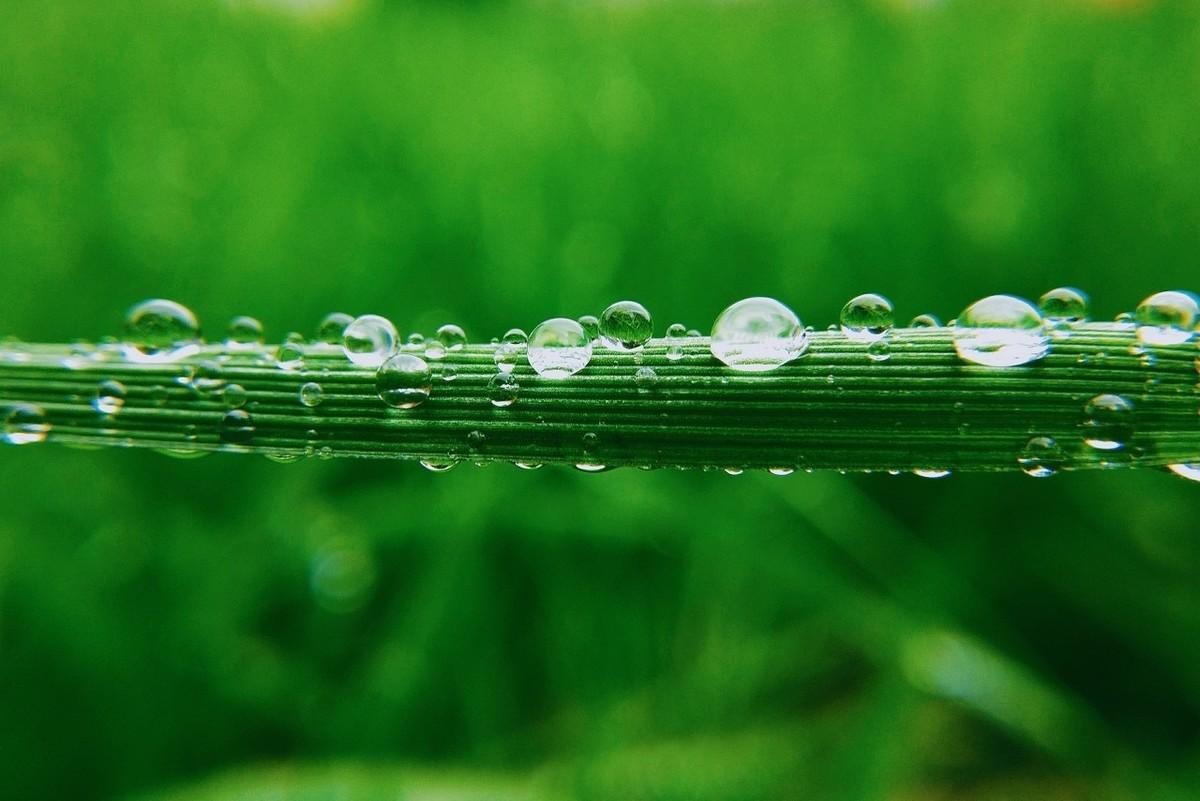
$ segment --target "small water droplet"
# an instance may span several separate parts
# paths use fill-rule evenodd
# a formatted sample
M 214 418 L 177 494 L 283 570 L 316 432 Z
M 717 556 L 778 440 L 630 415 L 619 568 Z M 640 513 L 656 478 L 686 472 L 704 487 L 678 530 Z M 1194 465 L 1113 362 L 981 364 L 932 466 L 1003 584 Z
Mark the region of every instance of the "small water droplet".
M 420 460 L 420 465 L 425 469 L 431 472 L 447 472 L 459 463 L 453 459 L 439 459 L 429 458 Z
M 493 360 L 497 370 L 501 373 L 511 373 L 515 368 L 519 359 L 520 351 L 520 346 L 506 342 L 502 342 L 496 346 L 493 355 Z
M 933 479 L 946 477 L 950 475 L 951 471 L 943 469 L 925 468 L 919 468 L 912 471 L 914 475 L 924 478 L 929 478 Z
M 566 318 L 551 318 L 534 328 L 528 340 L 527 358 L 532 368 L 541 376 L 552 379 L 566 378 L 577 373 L 586 367 L 592 357 L 592 344 L 582 326 L 576 321 Z
M 1200 463 L 1179 463 L 1177 464 L 1168 465 L 1168 470 L 1180 477 L 1193 481 L 1200 481 Z
M 423 335 L 417 332 L 414 332 L 409 334 L 405 341 L 407 345 L 412 348 L 420 348 L 425 344 L 425 339 Z
M 622 351 L 636 351 L 644 347 L 653 334 L 653 322 L 650 314 L 645 307 L 634 301 L 627 300 L 614 303 L 604 310 L 599 320 L 599 333 L 605 345 L 610 349 Z
M 199 324 L 193 313 L 185 307 L 172 301 L 161 299 L 151 299 L 136 305 L 129 310 L 125 319 L 123 353 L 129 361 L 137 363 L 167 363 L 194 355 L 200 351 Z
M 299 399 L 302 405 L 309 408 L 314 408 L 320 405 L 324 398 L 324 391 L 320 384 L 315 382 L 307 382 L 300 387 L 298 393 Z
M 738 476 L 744 474 L 744 468 L 738 467 L 727 467 L 722 469 L 727 475 L 734 476 Z
M 357 366 L 377 369 L 395 352 L 398 335 L 395 326 L 387 319 L 377 315 L 369 314 L 358 317 L 346 327 L 342 340 L 343 352 L 350 361 Z
M 1018 465 L 1028 475 L 1038 478 L 1048 477 L 1056 473 L 1063 463 L 1065 458 L 1062 450 L 1054 438 L 1043 436 L 1038 436 L 1030 439 L 1017 458 Z
M 459 373 L 458 368 L 452 364 L 445 364 L 440 366 L 440 376 L 443 381 L 448 382 L 454 381 L 458 377 Z
M 465 346 L 467 342 L 467 337 L 464 331 L 460 326 L 453 324 L 445 324 L 438 328 L 435 337 L 440 344 L 444 347 L 447 352 L 454 352 L 462 350 Z
M 739 301 L 726 309 L 717 317 L 712 330 L 710 349 L 714 357 L 735 370 L 746 372 L 763 372 L 772 370 L 801 356 L 807 347 L 808 336 L 801 322 L 791 309 L 773 298 L 754 297 Z
M 840 315 L 841 331 L 849 340 L 860 342 L 869 342 L 884 336 L 894 323 L 894 310 L 890 300 L 880 295 L 866 292 L 849 300 L 842 309 Z
M 239 384 L 233 383 L 226 385 L 222 391 L 222 397 L 225 404 L 228 408 L 242 408 L 246 403 L 248 398 L 248 394 L 244 387 Z
M 959 317 L 953 334 L 955 347 L 960 357 L 967 361 L 993 367 L 1005 367 L 1022 365 L 1041 359 L 1048 350 L 1048 338 L 1042 318 L 1038 310 L 1025 300 L 1008 295 L 993 295 L 976 302 L 965 309 Z
M 420 357 L 406 353 L 398 353 L 390 358 L 381 365 L 376 375 L 376 391 L 380 398 L 389 406 L 400 409 L 411 409 L 420 405 L 429 398 L 432 388 L 432 375 L 428 364 Z
M 1043 294 L 1039 300 L 1039 308 L 1047 324 L 1054 328 L 1068 327 L 1087 320 L 1089 305 L 1087 295 L 1080 290 L 1072 287 L 1060 287 L 1050 290 Z
M 594 344 L 600 339 L 600 328 L 599 319 L 592 315 L 585 315 L 578 318 L 578 322 L 584 331 L 590 342 Z
M 487 442 L 487 438 L 485 433 L 479 430 L 473 430 L 467 434 L 467 442 L 470 449 L 477 452 L 483 450 L 486 446 Z
M 521 347 L 527 345 L 528 337 L 525 331 L 519 328 L 512 328 L 505 333 L 501 341 L 505 344 Z
M 594 454 L 600 446 L 600 437 L 594 432 L 586 432 L 581 439 L 584 452 L 588 454 Z
M 1165 346 L 1182 344 L 1192 339 L 1197 319 L 1200 315 L 1200 307 L 1194 294 L 1180 291 L 1166 291 L 1153 294 L 1142 301 L 1135 310 L 1138 339 L 1145 344 Z
M 428 360 L 438 361 L 444 358 L 446 353 L 445 347 L 437 338 L 433 338 L 426 341 L 424 349 L 424 357 Z
M 574 465 L 576 469 L 583 472 L 594 473 L 602 472 L 608 469 L 606 465 L 595 463 L 582 462 Z
M 536 470 L 542 468 L 543 465 L 540 463 L 517 461 L 513 464 L 520 469 L 525 470 Z
M 871 342 L 866 349 L 866 354 L 871 361 L 880 362 L 888 360 L 891 354 L 891 347 L 885 338 L 880 338 Z
M 909 328 L 938 328 L 941 324 L 939 319 L 934 315 L 926 313 L 918 315 L 911 320 L 909 324 Z
M 671 361 L 677 361 L 683 358 L 684 352 L 684 343 L 687 336 L 687 332 L 685 326 L 679 323 L 674 323 L 667 327 L 665 334 L 667 347 L 666 350 L 666 358 Z
M 354 316 L 341 312 L 333 312 L 324 317 L 317 326 L 317 337 L 319 342 L 330 345 L 342 345 L 347 327 L 354 322 Z
M 301 344 L 294 341 L 284 341 L 276 351 L 276 363 L 279 368 L 286 371 L 296 371 L 303 367 L 304 352 Z
M 115 415 L 123 408 L 127 395 L 127 389 L 124 384 L 116 380 L 105 380 L 98 385 L 96 397 L 92 402 L 93 409 L 104 415 Z
M 1122 449 L 1132 436 L 1132 403 L 1122 396 L 1113 394 L 1101 394 L 1088 401 L 1084 408 L 1085 419 L 1082 425 L 1084 443 L 1095 449 L 1108 451 Z
M 516 377 L 509 373 L 499 373 L 489 381 L 488 392 L 490 403 L 498 408 L 506 408 L 512 405 L 517 401 L 520 387 Z
M 249 445 L 253 438 L 255 430 L 250 413 L 243 409 L 234 409 L 227 412 L 222 419 L 220 434 L 221 440 L 227 443 L 237 445 Z
M 780 476 L 785 476 L 793 474 L 795 471 L 795 467 L 785 466 L 781 466 L 779 467 L 774 467 L 768 468 L 768 472 L 773 475 Z
M 3 441 L 9 444 L 18 445 L 34 444 L 43 442 L 52 428 L 46 419 L 44 410 L 40 406 L 26 403 L 18 403 L 9 408 L 4 417 Z
M 635 385 L 639 392 L 645 393 L 650 391 L 655 387 L 658 377 L 656 372 L 652 367 L 644 366 L 636 370 L 634 376 Z
M 262 344 L 264 340 L 263 324 L 255 318 L 248 316 L 237 316 L 230 321 L 227 331 L 226 346 L 232 349 L 248 349 Z

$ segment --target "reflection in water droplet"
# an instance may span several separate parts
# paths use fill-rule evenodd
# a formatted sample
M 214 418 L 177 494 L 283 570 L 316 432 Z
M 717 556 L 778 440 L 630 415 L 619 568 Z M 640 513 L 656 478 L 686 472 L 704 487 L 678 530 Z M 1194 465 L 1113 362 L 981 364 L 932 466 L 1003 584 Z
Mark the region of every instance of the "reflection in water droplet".
M 1121 449 L 1128 443 L 1132 435 L 1132 415 L 1133 405 L 1127 398 L 1113 394 L 1101 394 L 1088 401 L 1084 409 L 1085 419 L 1082 425 L 1084 442 L 1094 449 L 1109 451 Z
M 191 311 L 182 305 L 169 300 L 153 299 L 137 304 L 129 310 L 125 319 L 123 353 L 129 361 L 136 363 L 167 363 L 194 355 L 199 352 L 199 323 Z
M 614 303 L 604 310 L 599 320 L 599 333 L 605 345 L 610 349 L 622 351 L 641 350 L 653 335 L 653 324 L 651 316 L 644 306 L 634 301 L 625 300 Z
M 795 468 L 788 466 L 782 466 L 780 467 L 774 467 L 768 468 L 768 472 L 773 475 L 782 476 L 792 475 L 795 471 Z
M 723 311 L 714 322 L 710 346 L 711 353 L 719 360 L 735 370 L 746 372 L 763 372 L 772 370 L 801 356 L 808 345 L 807 334 L 800 320 L 787 306 L 771 298 L 755 297 L 738 301 Z
M 301 369 L 303 365 L 304 352 L 301 344 L 294 341 L 286 341 L 277 349 L 276 356 L 276 361 L 279 368 L 286 371 L 293 371 Z
M 226 346 L 231 349 L 245 349 L 252 348 L 263 343 L 264 335 L 262 323 L 255 318 L 247 316 L 237 316 L 230 321 L 227 331 Z
M 222 420 L 220 435 L 221 440 L 227 443 L 237 445 L 249 445 L 253 438 L 255 430 L 251 416 L 245 409 L 234 409 L 227 412 Z
M 537 373 L 545 378 L 558 379 L 565 378 L 579 372 L 589 363 L 592 353 L 592 345 L 580 323 L 566 318 L 551 318 L 534 328 L 528 340 L 527 359 Z
M 891 347 L 885 338 L 880 338 L 873 341 L 867 346 L 866 353 L 868 357 L 871 361 L 880 362 L 888 360 L 891 354 Z
M 506 408 L 512 405 L 517 401 L 520 388 L 516 378 L 510 373 L 501 373 L 494 376 L 490 381 L 488 387 L 488 396 L 492 405 L 498 408 Z
M 301 404 L 306 407 L 313 408 L 319 406 L 322 402 L 324 398 L 324 391 L 320 384 L 313 382 L 307 382 L 301 386 L 298 393 Z
M 1039 478 L 1048 477 L 1057 472 L 1066 459 L 1056 440 L 1050 437 L 1038 436 L 1030 439 L 1017 458 L 1018 465 L 1028 475 Z
M 1058 287 L 1043 294 L 1039 300 L 1039 308 L 1047 324 L 1054 328 L 1067 327 L 1087 320 L 1088 312 L 1088 298 L 1082 291 L 1071 287 Z
M 398 335 L 394 325 L 387 319 L 377 315 L 368 314 L 357 318 L 345 328 L 342 342 L 344 354 L 355 366 L 378 369 L 396 349 Z
M 18 403 L 9 408 L 4 416 L 3 441 L 9 444 L 18 445 L 34 444 L 44 442 L 52 428 L 46 419 L 44 410 L 40 406 L 26 403 Z
M 914 328 L 937 328 L 941 325 L 940 321 L 935 315 L 929 314 L 920 314 L 913 318 L 909 323 L 909 327 Z
M 225 405 L 229 408 L 242 408 L 246 403 L 248 398 L 248 394 L 244 388 L 239 384 L 234 383 L 226 385 L 221 393 Z
M 644 366 L 636 370 L 634 376 L 635 385 L 640 392 L 644 393 L 653 390 L 657 382 L 658 378 L 656 371 L 652 367 Z
M 677 361 L 683 358 L 684 352 L 683 344 L 687 336 L 687 332 L 685 326 L 679 323 L 674 323 L 667 327 L 665 334 L 667 347 L 666 350 L 666 358 L 671 361 Z
M 1176 464 L 1168 465 L 1168 469 L 1176 475 L 1192 481 L 1200 481 L 1200 463 L 1180 463 Z
M 922 469 L 915 469 L 912 471 L 914 475 L 924 478 L 942 478 L 950 475 L 952 471 L 941 469 L 924 468 Z
M 127 389 L 124 384 L 116 380 L 105 380 L 98 385 L 96 398 L 92 402 L 93 409 L 104 415 L 115 415 L 123 408 L 127 395 Z
M 341 312 L 333 312 L 323 318 L 318 325 L 317 336 L 319 342 L 330 345 L 342 345 L 346 328 L 355 320 L 351 315 Z
M 393 408 L 410 409 L 417 407 L 430 397 L 432 386 L 432 373 L 427 363 L 419 357 L 408 353 L 398 353 L 382 364 L 376 375 L 376 390 L 381 400 Z
M 456 352 L 462 350 L 465 346 L 467 342 L 467 337 L 463 329 L 457 325 L 453 324 L 445 324 L 438 328 L 435 337 L 440 344 L 444 347 L 447 352 Z
M 869 342 L 884 336 L 894 323 L 894 310 L 890 301 L 881 295 L 870 293 L 854 296 L 842 309 L 840 314 L 841 332 L 852 341 Z
M 598 318 L 592 315 L 584 315 L 579 318 L 578 321 L 589 341 L 594 344 L 600 337 L 600 330 Z
M 1027 364 L 1042 358 L 1048 350 L 1048 338 L 1042 318 L 1037 309 L 1023 299 L 1005 295 L 993 295 L 976 302 L 963 311 L 957 320 L 953 336 L 956 350 L 962 359 L 978 364 L 995 367 L 1007 367 Z
M 447 472 L 458 464 L 457 460 L 449 459 L 442 459 L 429 458 L 420 460 L 420 465 L 425 469 L 431 472 Z
M 1192 339 L 1200 310 L 1196 297 L 1190 293 L 1178 291 L 1166 291 L 1153 294 L 1140 303 L 1135 312 L 1138 339 L 1145 344 L 1165 346 L 1182 344 Z

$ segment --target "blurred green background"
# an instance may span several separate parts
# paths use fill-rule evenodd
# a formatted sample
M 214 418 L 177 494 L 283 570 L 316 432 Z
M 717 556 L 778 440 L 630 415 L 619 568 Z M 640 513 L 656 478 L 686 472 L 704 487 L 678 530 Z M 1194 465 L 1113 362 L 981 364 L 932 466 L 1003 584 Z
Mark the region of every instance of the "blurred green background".
M 1200 795 L 1200 545 L 1196 486 L 1158 472 L 918 478 L 520 471 L 503 465 L 433 476 L 410 464 L 311 462 L 285 466 L 226 454 L 188 463 L 136 452 L 81 452 L 49 447 L 0 450 L 0 797 L 16 799 L 461 800 L 1194 799 Z M 980 295 L 1076 284 L 1092 292 L 1096 316 L 1109 317 L 1159 288 L 1193 288 L 1200 234 L 1200 6 L 1193 2 L 528 2 L 0 0 L 0 333 L 51 342 L 114 333 L 131 302 L 162 295 L 190 305 L 214 337 L 235 313 L 260 316 L 274 340 L 335 310 L 386 313 L 406 332 L 455 320 L 477 339 L 633 296 L 667 323 L 706 328 L 719 310 L 741 296 L 774 294 L 821 327 L 857 292 L 885 292 L 904 319 L 929 310 L 947 319 Z

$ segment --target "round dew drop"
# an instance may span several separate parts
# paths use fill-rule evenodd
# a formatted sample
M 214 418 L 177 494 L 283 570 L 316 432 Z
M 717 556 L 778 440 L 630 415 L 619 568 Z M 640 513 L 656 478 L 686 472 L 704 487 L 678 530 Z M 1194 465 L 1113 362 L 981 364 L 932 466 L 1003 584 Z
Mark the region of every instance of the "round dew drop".
M 490 381 L 488 387 L 488 396 L 492 405 L 498 408 L 506 408 L 511 406 L 517 401 L 519 392 L 519 385 L 516 378 L 509 372 L 496 374 Z
M 910 321 L 909 327 L 914 328 L 937 328 L 941 327 L 941 322 L 934 314 L 919 314 Z
M 622 351 L 634 351 L 642 349 L 653 335 L 653 323 L 651 315 L 645 307 L 634 301 L 625 300 L 613 304 L 604 310 L 599 319 L 599 334 L 604 344 L 610 349 Z
M 639 368 L 635 371 L 634 378 L 635 386 L 640 393 L 647 393 L 654 389 L 658 379 L 656 371 L 652 367 L 644 366 Z
M 868 359 L 875 362 L 880 362 L 888 360 L 891 354 L 891 350 L 887 340 L 882 337 L 871 342 L 867 347 L 866 351 Z
M 351 315 L 341 312 L 333 312 L 322 319 L 318 326 L 317 333 L 318 342 L 330 345 L 341 345 L 343 341 L 345 330 L 355 320 Z
M 467 342 L 467 337 L 463 329 L 457 325 L 453 324 L 445 324 L 438 328 L 435 334 L 435 339 L 444 347 L 447 352 L 455 352 L 463 349 Z
M 313 382 L 307 382 L 301 386 L 298 393 L 299 399 L 302 405 L 309 408 L 314 408 L 320 405 L 324 398 L 324 392 L 320 384 Z
M 1097 450 L 1112 451 L 1124 448 L 1132 436 L 1132 415 L 1133 405 L 1127 398 L 1113 394 L 1101 394 L 1088 401 L 1084 409 L 1086 419 L 1083 424 L 1083 438 L 1086 444 Z
M 11 407 L 4 416 L 3 434 L 2 438 L 5 443 L 16 445 L 21 445 L 41 443 L 47 438 L 51 428 L 50 424 L 46 421 L 44 410 L 39 406 L 32 404 L 20 403 Z
M 948 477 L 951 473 L 951 471 L 943 469 L 925 468 L 919 468 L 912 471 L 914 475 L 924 478 L 930 478 L 934 479 Z
M 527 358 L 531 367 L 542 377 L 553 379 L 566 378 L 579 372 L 589 363 L 592 355 L 592 344 L 585 331 L 578 322 L 565 318 L 553 318 L 543 322 L 533 329 L 528 339 Z
M 378 369 L 396 349 L 398 334 L 394 325 L 387 319 L 377 315 L 369 314 L 358 317 L 345 328 L 342 342 L 344 354 L 355 366 Z
M 1060 287 L 1050 290 L 1043 294 L 1039 300 L 1039 308 L 1046 322 L 1056 327 L 1073 325 L 1087 320 L 1089 305 L 1087 295 L 1080 290 L 1072 287 Z
M 389 406 L 400 409 L 411 409 L 417 407 L 430 397 L 432 386 L 432 374 L 428 364 L 421 358 L 412 354 L 401 353 L 393 356 L 381 365 L 376 376 L 376 389 L 380 399 Z
M 255 430 L 251 416 L 245 409 L 234 409 L 227 412 L 222 420 L 220 435 L 221 440 L 227 443 L 237 445 L 248 445 L 252 441 Z
M 288 340 L 281 344 L 276 353 L 276 362 L 279 368 L 286 371 L 292 371 L 299 370 L 303 365 L 303 358 L 304 354 L 302 345 L 294 340 Z
M 247 316 L 237 316 L 232 319 L 227 329 L 226 345 L 231 349 L 249 349 L 262 344 L 264 340 L 264 333 L 262 323 L 255 318 Z
M 228 408 L 240 408 L 244 406 L 248 399 L 248 394 L 242 385 L 234 383 L 228 385 L 223 389 L 221 394 L 225 404 Z
M 1193 481 L 1200 481 L 1200 463 L 1181 463 L 1168 465 L 1168 470 L 1181 477 Z
M 1138 305 L 1134 315 L 1139 339 L 1143 344 L 1166 346 L 1187 343 L 1194 335 L 1194 328 L 1200 315 L 1200 307 L 1195 296 L 1188 292 L 1174 291 L 1163 291 L 1149 296 Z
M 115 415 L 123 408 L 127 395 L 127 388 L 119 380 L 107 380 L 100 383 L 97 389 L 97 396 L 92 402 L 93 409 L 104 415 Z
M 860 342 L 871 342 L 884 336 L 894 323 L 894 310 L 890 301 L 881 295 L 870 293 L 857 296 L 846 303 L 840 314 L 841 331 L 850 340 Z
M 583 329 L 590 342 L 594 343 L 600 338 L 599 319 L 592 315 L 585 315 L 580 317 L 577 321 Z
M 1041 436 L 1031 438 L 1018 456 L 1017 461 L 1019 466 L 1026 474 L 1036 478 L 1048 477 L 1056 473 L 1064 461 L 1064 455 L 1056 440 L 1050 437 Z
M 745 372 L 764 372 L 772 370 L 803 355 L 808 343 L 807 332 L 794 312 L 779 301 L 764 297 L 753 297 L 736 302 L 723 311 L 714 322 L 711 336 L 710 349 L 713 356 L 734 370 Z
M 978 364 L 995 367 L 1006 367 L 1022 365 L 1041 359 L 1048 351 L 1048 338 L 1043 320 L 1038 310 L 1025 300 L 1008 295 L 993 295 L 978 301 L 966 308 L 959 316 L 953 334 L 955 348 L 962 359 Z
M 447 472 L 458 464 L 457 460 L 449 459 L 430 459 L 421 459 L 419 463 L 423 468 L 431 472 Z
M 151 299 L 136 305 L 129 310 L 125 319 L 123 352 L 126 358 L 135 363 L 168 363 L 199 353 L 199 324 L 193 313 L 185 307 L 172 301 L 160 299 Z
M 684 342 L 687 337 L 687 331 L 685 325 L 678 323 L 673 323 L 666 329 L 665 336 L 667 341 L 666 358 L 671 361 L 677 361 L 683 358 L 684 352 Z

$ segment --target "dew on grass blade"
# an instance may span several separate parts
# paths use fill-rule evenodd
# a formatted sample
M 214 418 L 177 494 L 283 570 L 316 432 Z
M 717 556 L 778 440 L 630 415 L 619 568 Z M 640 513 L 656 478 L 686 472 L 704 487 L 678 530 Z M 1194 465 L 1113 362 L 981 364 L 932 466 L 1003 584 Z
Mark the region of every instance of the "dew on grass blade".
M 467 337 L 463 329 L 457 325 L 447 323 L 438 328 L 435 334 L 435 338 L 444 348 L 448 352 L 454 352 L 462 350 L 467 342 Z
M 1132 436 L 1132 416 L 1133 404 L 1127 399 L 1117 394 L 1102 394 L 1091 398 L 1084 407 L 1085 419 L 1082 425 L 1084 442 L 1094 449 L 1108 451 L 1123 449 Z
M 528 339 L 527 358 L 532 368 L 542 377 L 556 379 L 566 378 L 577 373 L 587 366 L 592 356 L 592 344 L 582 326 L 576 321 L 566 318 L 553 318 L 543 322 L 533 329 Z
M 230 322 L 227 330 L 226 345 L 230 350 L 241 350 L 250 349 L 263 343 L 264 339 L 264 330 L 261 322 L 255 318 L 248 316 L 236 316 Z
M 590 342 L 594 343 L 600 339 L 600 326 L 598 318 L 592 315 L 585 315 L 578 318 L 578 322 L 583 329 Z
M 599 331 L 601 339 L 608 348 L 620 351 L 636 351 L 644 347 L 653 334 L 653 323 L 651 315 L 645 307 L 634 301 L 626 300 L 614 303 L 604 310 L 599 320 Z
M 302 405 L 309 408 L 314 408 L 322 403 L 324 396 L 324 392 L 320 384 L 315 382 L 307 382 L 300 387 L 298 394 L 299 398 Z
M 1048 338 L 1043 320 L 1038 310 L 1025 300 L 1009 295 L 993 295 L 971 304 L 958 316 L 953 335 L 955 348 L 961 359 L 982 365 L 996 367 L 1009 367 L 1027 364 L 1042 358 L 1048 350 Z
M 98 385 L 96 396 L 92 402 L 93 409 L 104 415 L 115 415 L 123 408 L 128 392 L 126 387 L 122 382 L 115 380 L 105 380 Z
M 1064 461 L 1064 453 L 1054 438 L 1043 436 L 1038 436 L 1030 439 L 1017 457 L 1018 465 L 1026 474 L 1036 478 L 1049 477 L 1058 471 Z
M 393 356 L 381 365 L 376 375 L 376 390 L 381 400 L 389 406 L 400 409 L 413 409 L 429 398 L 432 388 L 432 374 L 427 362 L 418 356 L 407 353 L 400 353 Z
M 250 444 L 254 436 L 255 428 L 250 413 L 243 409 L 234 409 L 227 412 L 222 419 L 220 434 L 221 440 L 229 444 L 244 446 Z
M 666 342 L 666 358 L 671 361 L 677 361 L 683 358 L 684 352 L 684 345 L 687 335 L 686 327 L 682 324 L 678 323 L 674 323 L 667 327 L 665 334 Z
M 735 370 L 746 372 L 763 372 L 772 370 L 803 355 L 808 343 L 807 332 L 794 312 L 779 301 L 764 297 L 753 297 L 736 302 L 724 310 L 715 320 L 711 337 L 710 350 L 714 357 Z
M 1149 296 L 1138 305 L 1134 313 L 1138 338 L 1143 344 L 1166 346 L 1183 344 L 1192 339 L 1200 311 L 1196 296 L 1188 292 L 1176 291 L 1162 291 Z
M 520 387 L 516 377 L 509 373 L 499 373 L 490 380 L 488 386 L 488 396 L 492 405 L 498 408 L 506 408 L 511 406 L 517 401 Z
M 1058 287 L 1048 291 L 1039 298 L 1039 308 L 1046 323 L 1053 327 L 1061 327 L 1070 326 L 1087 320 L 1088 312 L 1088 298 L 1082 291 L 1072 287 Z
M 50 425 L 46 419 L 44 410 L 38 405 L 26 403 L 19 403 L 10 407 L 4 414 L 3 441 L 9 444 L 18 445 L 36 444 L 45 441 L 51 429 Z
M 910 321 L 909 327 L 914 328 L 937 328 L 941 326 L 940 320 L 934 315 L 926 313 L 927 314 L 919 314 Z
M 342 345 L 346 328 L 354 321 L 354 316 L 341 312 L 333 312 L 324 317 L 318 325 L 317 338 L 319 342 L 329 345 Z
M 858 342 L 870 342 L 883 337 L 894 324 L 894 310 L 890 301 L 881 295 L 869 293 L 856 296 L 846 303 L 840 313 L 840 325 L 842 333 L 850 340 Z
M 200 345 L 199 324 L 194 314 L 188 309 L 180 304 L 165 299 L 151 299 L 133 306 L 127 313 L 124 326 L 122 352 L 129 361 L 136 363 L 168 363 L 197 354 Z
M 378 315 L 369 314 L 358 317 L 345 328 L 342 341 L 343 351 L 347 358 L 356 366 L 368 368 L 379 368 L 396 349 L 398 335 L 395 326 L 387 319 Z

